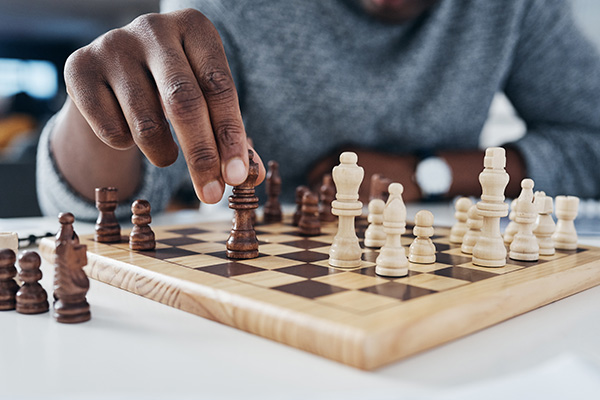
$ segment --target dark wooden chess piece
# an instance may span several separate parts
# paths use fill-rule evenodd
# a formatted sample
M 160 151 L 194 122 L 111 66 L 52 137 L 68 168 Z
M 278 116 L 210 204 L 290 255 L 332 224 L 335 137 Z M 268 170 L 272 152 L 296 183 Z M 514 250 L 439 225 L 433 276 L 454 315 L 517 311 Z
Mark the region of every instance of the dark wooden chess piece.
M 389 185 L 392 183 L 392 179 L 387 178 L 380 174 L 373 174 L 370 179 L 370 183 L 369 200 L 370 201 L 374 199 L 381 199 L 387 201 L 389 195 L 388 190 Z
M 327 174 L 323 176 L 323 181 L 321 186 L 319 190 L 320 195 L 319 212 L 319 217 L 320 221 L 325 222 L 333 222 L 337 220 L 336 216 L 332 214 L 331 209 L 331 203 L 335 200 L 336 190 L 331 174 Z
M 252 217 L 253 212 L 258 206 L 258 199 L 255 195 L 255 182 L 258 176 L 258 164 L 253 160 L 254 154 L 252 150 L 249 150 L 249 172 L 246 181 L 240 185 L 233 188 L 233 195 L 229 197 L 229 207 L 234 210 L 233 226 L 229 237 L 226 243 L 227 253 L 227 257 L 237 259 L 246 259 L 255 258 L 259 256 L 258 246 L 258 242 L 254 228 Z
M 96 206 L 100 213 L 96 222 L 95 229 L 95 241 L 103 243 L 113 243 L 120 242 L 121 238 L 120 227 L 115 215 L 115 210 L 118 203 L 118 192 L 116 188 L 110 187 L 106 188 L 95 188 L 95 194 Z
M 309 191 L 304 194 L 302 202 L 301 215 L 298 226 L 300 235 L 307 236 L 315 236 L 321 234 L 321 224 L 319 218 L 319 208 L 318 206 L 319 200 L 316 194 Z
M 305 192 L 310 191 L 310 190 L 307 186 L 301 185 L 296 188 L 295 197 L 296 209 L 294 214 L 293 217 L 292 225 L 297 227 L 301 216 L 302 199 L 303 197 Z
M 58 217 L 59 221 L 61 225 L 60 229 L 56 236 L 56 240 L 59 241 L 70 240 L 76 242 L 74 243 L 79 243 L 79 238 L 74 230 L 73 225 L 75 219 L 72 213 L 60 213 Z
M 15 265 L 16 257 L 14 251 L 10 249 L 2 249 L 0 252 L 0 311 L 14 310 L 16 306 L 16 294 L 19 289 L 19 286 L 13 278 L 18 274 Z
M 129 247 L 133 250 L 153 250 L 155 247 L 155 235 L 149 225 L 151 222 L 151 213 L 150 215 L 151 208 L 150 203 L 146 200 L 135 200 L 132 205 L 131 210 L 133 214 L 131 220 L 134 225 L 129 237 Z
M 25 314 L 35 314 L 47 312 L 49 309 L 48 297 L 46 292 L 38 281 L 42 278 L 42 273 L 40 269 L 41 259 L 39 255 L 33 251 L 28 251 L 21 254 L 19 258 L 19 264 L 20 268 L 19 277 L 24 283 L 16 294 L 16 311 Z
M 69 241 L 61 241 L 56 244 L 54 294 L 57 299 L 54 305 L 54 316 L 58 322 L 65 323 L 76 323 L 88 321 L 91 317 L 90 308 L 86 299 L 86 295 L 89 289 L 89 280 L 82 268 L 87 264 L 87 255 L 86 257 L 87 246 Z
M 282 181 L 279 172 L 279 164 L 275 161 L 272 160 L 268 162 L 269 170 L 266 177 L 266 191 L 268 198 L 264 208 L 264 222 L 269 223 L 280 222 L 282 219 L 282 212 L 279 200 L 279 196 L 281 192 L 281 187 Z

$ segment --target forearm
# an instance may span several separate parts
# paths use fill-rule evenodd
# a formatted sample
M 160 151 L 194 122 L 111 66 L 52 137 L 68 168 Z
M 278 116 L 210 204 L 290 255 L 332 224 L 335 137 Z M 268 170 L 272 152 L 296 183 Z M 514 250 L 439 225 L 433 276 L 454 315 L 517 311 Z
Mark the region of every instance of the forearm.
M 63 108 L 57 116 L 56 123 L 50 139 L 50 147 L 59 171 L 73 190 L 86 199 L 93 200 L 95 187 L 117 187 L 120 199 L 127 199 L 131 197 L 139 186 L 142 174 L 142 159 L 139 151 L 136 147 L 126 150 L 116 150 L 103 143 L 94 133 L 79 111 L 71 101 L 67 100 Z

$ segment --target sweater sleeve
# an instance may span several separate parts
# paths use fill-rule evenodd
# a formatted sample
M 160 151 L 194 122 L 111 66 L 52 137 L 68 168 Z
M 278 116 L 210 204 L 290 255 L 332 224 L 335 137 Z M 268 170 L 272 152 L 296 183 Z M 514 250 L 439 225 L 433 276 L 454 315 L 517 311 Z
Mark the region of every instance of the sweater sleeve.
M 38 146 L 36 182 L 39 205 L 44 215 L 57 215 L 61 212 L 72 212 L 77 220 L 92 221 L 97 218 L 98 212 L 94 203 L 82 197 L 73 190 L 63 177 L 57 167 L 50 150 L 50 136 L 55 124 L 56 116 L 49 120 L 42 132 Z M 151 204 L 153 213 L 161 211 L 165 208 L 174 192 L 183 184 L 190 181 L 183 155 L 179 154 L 178 160 L 171 166 L 164 168 L 157 168 L 144 158 L 143 177 L 139 188 L 131 199 L 122 199 L 116 211 L 117 218 L 122 219 L 130 218 L 131 213 L 130 209 L 133 199 L 147 199 Z
M 568 2 L 559 0 L 531 0 L 521 26 L 521 32 L 511 70 L 506 81 L 505 92 L 527 125 L 527 134 L 514 144 L 520 151 L 524 158 L 529 176 L 535 180 L 536 187 L 551 195 L 568 194 L 584 197 L 600 197 L 600 180 L 597 173 L 600 162 L 600 55 L 597 48 L 585 38 L 575 25 Z

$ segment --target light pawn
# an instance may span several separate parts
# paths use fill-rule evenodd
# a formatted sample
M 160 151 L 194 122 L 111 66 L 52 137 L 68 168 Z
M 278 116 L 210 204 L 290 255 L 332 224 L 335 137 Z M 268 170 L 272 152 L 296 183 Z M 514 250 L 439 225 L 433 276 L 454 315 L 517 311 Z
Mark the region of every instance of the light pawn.
M 364 243 L 366 247 L 379 248 L 383 246 L 385 242 L 386 235 L 383 228 L 383 214 L 385 207 L 385 202 L 381 199 L 375 198 L 369 202 L 368 209 L 369 213 L 368 218 L 369 225 L 366 229 Z
M 578 239 L 574 223 L 578 212 L 579 198 L 574 196 L 556 196 L 555 201 L 555 214 L 558 220 L 555 231 L 552 237 L 554 241 L 556 249 L 565 250 L 576 250 Z
M 414 263 L 427 264 L 435 263 L 436 257 L 436 248 L 431 238 L 434 234 L 434 227 L 433 229 L 434 218 L 433 214 L 427 210 L 420 210 L 415 217 L 415 226 L 413 230 L 413 233 L 416 237 L 409 248 L 409 261 Z
M 403 186 L 398 183 L 391 183 L 388 189 L 390 195 L 384 210 L 383 224 L 383 228 L 386 234 L 386 240 L 384 245 L 381 249 L 380 253 L 376 260 L 376 274 L 388 277 L 399 277 L 408 275 L 408 261 L 405 250 L 401 243 L 401 235 L 405 233 L 406 217 L 406 208 L 402 199 Z
M 518 224 L 514 221 L 516 216 L 518 199 L 514 199 L 511 203 L 511 209 L 509 215 L 509 222 L 505 230 L 503 237 L 504 239 L 504 243 L 508 246 L 513 242 L 514 236 L 518 231 Z
M 533 229 L 537 216 L 537 209 L 534 203 L 534 195 L 533 191 L 534 183 L 532 179 L 523 179 L 521 182 L 521 192 L 517 202 L 515 221 L 518 226 L 518 231 L 515 235 L 513 240 L 510 246 L 509 257 L 514 260 L 525 261 L 537 261 L 539 258 L 539 247 L 537 239 L 533 233 Z
M 554 242 L 551 235 L 555 232 L 556 225 L 551 215 L 553 211 L 553 201 L 552 197 L 548 196 L 543 192 L 536 192 L 534 201 L 538 207 L 538 218 L 536 226 L 534 228 L 533 232 L 538 241 L 539 247 L 539 254 L 542 256 L 550 256 L 555 254 L 555 249 Z
M 476 205 L 472 205 L 469 209 L 467 215 L 468 217 L 467 222 L 468 230 L 463 239 L 461 247 L 461 252 L 467 254 L 472 254 L 473 248 L 481 235 L 481 229 L 483 225 L 483 217 L 479 215 L 478 210 Z
M 468 230 L 467 222 L 468 216 L 467 214 L 469 209 L 474 203 L 467 197 L 461 197 L 456 201 L 455 206 L 455 212 L 454 216 L 457 221 L 451 229 L 450 234 L 449 240 L 451 243 L 462 244 L 464 236 Z

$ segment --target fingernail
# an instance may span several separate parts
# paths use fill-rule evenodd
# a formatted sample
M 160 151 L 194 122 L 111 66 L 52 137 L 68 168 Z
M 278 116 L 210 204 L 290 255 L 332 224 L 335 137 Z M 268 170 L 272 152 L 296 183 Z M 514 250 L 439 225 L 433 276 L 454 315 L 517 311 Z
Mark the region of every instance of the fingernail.
M 225 171 L 226 179 L 228 183 L 234 186 L 238 185 L 244 182 L 247 177 L 247 171 L 245 166 L 242 160 L 238 158 L 233 158 L 227 165 Z
M 205 202 L 210 204 L 217 203 L 221 198 L 223 191 L 220 181 L 211 181 L 202 188 L 203 198 Z

